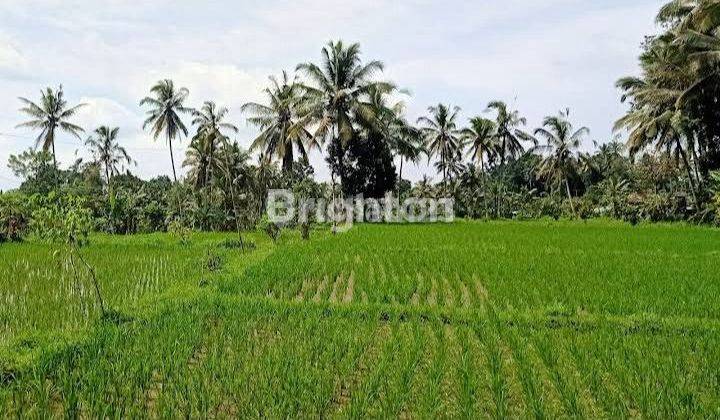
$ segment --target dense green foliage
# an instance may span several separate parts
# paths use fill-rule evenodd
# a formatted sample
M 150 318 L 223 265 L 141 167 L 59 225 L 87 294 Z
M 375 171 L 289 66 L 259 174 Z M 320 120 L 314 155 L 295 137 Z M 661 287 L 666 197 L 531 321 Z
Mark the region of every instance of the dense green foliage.
M 720 343 L 718 289 L 714 278 L 720 252 L 717 229 L 655 225 L 632 226 L 615 222 L 539 222 L 464 222 L 447 225 L 360 226 L 341 236 L 318 231 L 308 243 L 287 230 L 275 244 L 256 236 L 258 249 L 246 253 L 225 246 L 232 234 L 193 234 L 184 246 L 177 237 L 157 234 L 128 237 L 93 236 L 86 252 L 95 265 L 110 303 L 125 314 L 120 322 L 100 322 L 82 285 L 72 285 L 65 269 L 45 265 L 48 248 L 40 244 L 7 244 L 0 248 L 3 311 L 0 315 L 0 411 L 6 414 L 107 417 L 124 416 L 257 417 L 472 416 L 513 417 L 711 417 L 720 406 L 717 379 Z

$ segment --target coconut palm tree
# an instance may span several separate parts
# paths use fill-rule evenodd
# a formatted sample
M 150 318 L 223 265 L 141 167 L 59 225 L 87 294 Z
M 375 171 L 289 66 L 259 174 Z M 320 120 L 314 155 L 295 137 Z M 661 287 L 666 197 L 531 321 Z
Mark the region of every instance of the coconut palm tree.
M 403 169 L 403 163 L 406 161 L 414 163 L 418 163 L 423 155 L 427 153 L 423 143 L 423 136 L 421 130 L 411 125 L 402 119 L 398 119 L 391 125 L 391 143 L 392 149 L 400 157 L 399 174 L 399 180 L 402 181 Z
M 188 168 L 187 178 L 196 191 L 208 186 L 210 169 L 216 162 L 211 159 L 212 150 L 215 146 L 215 139 L 196 135 L 191 141 L 186 152 L 182 167 Z
M 693 175 L 693 163 L 697 165 L 699 159 L 691 159 L 690 155 L 695 156 L 698 147 L 701 160 L 709 144 L 696 141 L 697 123 L 687 112 L 683 105 L 683 97 L 691 92 L 694 79 L 687 62 L 687 55 L 677 43 L 678 39 L 674 33 L 667 33 L 651 41 L 647 49 L 641 56 L 641 66 L 643 70 L 643 77 L 624 77 L 617 82 L 617 87 L 623 91 L 621 102 L 630 102 L 630 108 L 626 114 L 615 123 L 614 131 L 628 130 L 629 134 L 627 145 L 631 157 L 654 143 L 656 149 L 676 156 L 676 162 L 682 161 L 687 173 L 689 185 L 697 207 L 698 202 L 697 185 L 700 181 L 700 176 L 696 181 Z M 694 173 L 699 173 L 695 165 Z
M 372 90 L 389 93 L 396 89 L 391 83 L 374 80 L 374 77 L 384 69 L 383 63 L 375 60 L 366 63 L 362 63 L 359 43 L 354 43 L 347 46 L 341 41 L 330 41 L 322 50 L 322 61 L 320 65 L 312 63 L 301 63 L 295 69 L 305 74 L 311 85 L 305 85 L 306 94 L 312 105 L 311 109 L 312 121 L 316 128 L 313 137 L 319 143 L 335 144 L 334 150 L 342 155 L 346 145 L 356 137 L 356 124 L 376 127 L 376 131 L 381 131 L 379 121 L 372 105 L 366 101 Z M 334 188 L 336 172 L 333 168 L 331 172 L 333 198 L 334 202 L 336 188 Z M 341 182 L 345 177 L 344 165 L 339 165 Z
M 521 141 L 532 141 L 532 136 L 519 128 L 527 124 L 526 118 L 520 116 L 518 111 L 510 109 L 507 104 L 501 101 L 491 101 L 487 107 L 486 112 L 496 111 L 496 134 L 500 144 L 498 151 L 501 165 L 504 165 L 508 157 L 514 158 L 520 155 L 525 151 Z
M 499 150 L 499 145 L 496 127 L 496 124 L 491 120 L 480 117 L 475 117 L 470 120 L 470 127 L 463 129 L 461 133 L 463 140 L 468 141 L 470 146 L 469 155 L 472 160 L 479 163 L 483 174 L 486 168 L 485 165 L 486 160 L 489 162 L 493 161 Z
M 320 142 L 339 140 L 344 146 L 355 137 L 355 123 L 362 122 L 368 125 L 378 125 L 377 118 L 371 105 L 366 101 L 371 91 L 391 92 L 396 88 L 390 83 L 373 80 L 375 76 L 385 68 L 382 62 L 374 60 L 367 63 L 362 63 L 359 43 L 351 44 L 347 46 L 341 41 L 331 42 L 322 49 L 322 63 L 318 65 L 313 63 L 301 63 L 296 68 L 308 77 L 311 85 L 305 87 L 306 93 L 313 104 L 313 120 L 317 127 L 314 136 Z
M 188 158 L 182 165 L 192 167 L 196 187 L 210 186 L 213 178 L 213 170 L 219 166 L 215 153 L 220 144 L 226 139 L 229 133 L 238 133 L 238 128 L 234 125 L 223 121 L 229 112 L 226 107 L 218 107 L 213 101 L 205 101 L 200 110 L 191 110 L 193 118 L 192 124 L 198 127 L 188 152 Z M 198 174 L 202 178 L 197 178 Z
M 569 108 L 555 116 L 548 116 L 543 121 L 543 127 L 536 129 L 534 134 L 545 139 L 546 145 L 537 147 L 550 152 L 542 161 L 539 168 L 539 175 L 558 185 L 564 184 L 573 214 L 575 214 L 569 180 L 575 169 L 576 159 L 574 155 L 582 140 L 583 136 L 589 134 L 589 130 L 586 126 L 575 130 L 569 119 Z
M 134 163 L 124 147 L 120 146 L 117 141 L 119 131 L 118 127 L 101 126 L 94 131 L 94 136 L 90 136 L 85 143 L 91 150 L 97 162 L 103 166 L 107 183 L 110 184 L 112 177 L 119 174 L 118 167 L 124 163 L 128 165 Z
M 242 106 L 241 110 L 250 115 L 246 120 L 251 124 L 257 127 L 262 131 L 250 146 L 250 151 L 261 150 L 264 157 L 269 160 L 276 158 L 282 162 L 282 168 L 284 172 L 291 170 L 296 151 L 304 162 L 308 162 L 308 152 L 311 148 L 320 146 L 317 141 L 307 129 L 312 119 L 311 97 L 306 94 L 306 89 L 295 76 L 291 81 L 287 72 L 283 71 L 280 82 L 275 76 L 270 76 L 271 86 L 263 90 L 267 98 L 267 105 L 251 102 Z
M 498 140 L 496 127 L 495 123 L 491 120 L 480 117 L 475 117 L 470 120 L 470 127 L 463 129 L 461 133 L 463 140 L 469 143 L 470 146 L 469 155 L 473 161 L 479 162 L 481 171 L 483 199 L 485 210 L 485 217 L 488 213 L 487 196 L 486 161 L 490 163 L 494 161 L 499 151 L 500 144 Z
M 53 163 L 56 171 L 57 169 L 57 163 L 55 145 L 56 136 L 58 130 L 66 132 L 80 139 L 80 133 L 85 132 L 82 128 L 74 124 L 69 121 L 84 104 L 80 104 L 70 107 L 64 97 L 63 87 L 61 85 L 56 91 L 48 87 L 45 91 L 41 91 L 41 102 L 37 104 L 25 98 L 21 97 L 18 99 L 25 105 L 19 110 L 33 119 L 18 125 L 17 128 L 25 127 L 40 131 L 36 141 L 35 147 L 41 146 L 44 152 L 52 151 Z
M 446 185 L 448 173 L 447 169 L 454 166 L 450 164 L 457 156 L 462 147 L 462 143 L 459 137 L 461 133 L 457 126 L 457 118 L 460 111 L 460 107 L 452 107 L 442 104 L 435 105 L 428 108 L 429 116 L 419 118 L 418 123 L 424 125 L 421 129 L 426 139 L 426 148 L 428 152 L 428 156 L 434 155 L 435 156 L 439 155 L 440 160 L 436 166 L 443 175 L 443 184 Z
M 140 106 L 149 106 L 147 113 L 147 118 L 143 125 L 143 130 L 151 125 L 151 132 L 155 140 L 163 134 L 166 138 L 169 147 L 174 180 L 177 183 L 177 178 L 172 147 L 173 141 L 184 135 L 188 136 L 188 130 L 181 118 L 181 114 L 186 114 L 191 112 L 190 108 L 183 106 L 190 92 L 184 87 L 177 89 L 172 80 L 166 79 L 158 82 L 152 87 L 150 91 L 153 96 L 148 96 L 141 100 Z

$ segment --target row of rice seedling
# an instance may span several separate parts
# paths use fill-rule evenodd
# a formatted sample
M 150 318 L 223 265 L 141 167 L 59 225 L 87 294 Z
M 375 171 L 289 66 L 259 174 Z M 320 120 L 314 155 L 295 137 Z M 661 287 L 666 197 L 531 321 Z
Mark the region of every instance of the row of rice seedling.
M 277 246 L 262 246 L 251 254 L 219 249 L 223 235 L 200 237 L 183 247 L 166 237 L 100 238 L 87 250 L 113 306 L 128 307 L 145 298 L 158 306 L 122 323 L 93 323 L 77 307 L 92 311 L 92 300 L 78 291 L 65 270 L 43 265 L 45 249 L 35 244 L 11 245 L 0 252 L 18 259 L 1 268 L 15 277 L 3 284 L 3 302 L 10 302 L 9 310 L 0 309 L 6 339 L 24 332 L 87 329 L 89 338 L 58 349 L 47 349 L 28 370 L 0 377 L 0 414 L 42 417 L 180 417 L 466 417 L 709 417 L 720 411 L 720 325 L 715 318 L 718 303 L 711 299 L 718 287 L 708 267 L 718 259 L 717 231 L 669 226 L 637 227 L 613 225 L 550 223 L 459 223 L 433 226 L 361 226 L 341 236 L 318 234 L 312 241 L 281 240 Z M 209 266 L 217 270 L 209 287 L 203 287 Z M 696 290 L 702 281 L 709 296 L 700 296 Z
M 431 308 L 413 314 L 370 306 L 344 307 L 199 294 L 195 300 L 174 303 L 144 321 L 103 327 L 86 343 L 73 349 L 0 387 L 0 412 L 8 414 L 115 417 L 149 415 L 156 417 L 395 417 L 537 417 L 708 417 L 720 408 L 717 377 L 720 335 L 714 330 L 678 335 L 665 331 L 630 331 L 612 326 L 579 331 L 569 327 L 539 328 L 525 324 L 511 324 L 491 316 L 437 315 Z
M 77 268 L 70 266 L 67 260 L 59 259 L 55 253 L 56 246 L 37 243 L 3 244 L 0 248 L 0 346 L 19 336 L 62 332 L 76 332 L 86 329 L 97 320 L 100 311 L 89 279 L 81 272 L 76 276 Z M 227 253 L 231 252 L 217 247 L 225 235 L 197 235 L 195 241 L 186 246 L 181 246 L 176 239 L 167 236 L 147 235 L 127 238 L 102 236 L 93 237 L 90 245 L 82 250 L 87 260 L 95 269 L 103 297 L 109 307 L 120 310 L 127 310 L 136 305 L 145 297 L 155 295 L 172 287 L 197 286 L 206 270 L 203 263 L 206 250 L 210 248 L 216 253 Z
M 585 223 L 539 222 L 516 223 L 502 222 L 469 222 L 444 225 L 359 226 L 346 234 L 283 246 L 263 262 L 249 268 L 242 281 L 227 283 L 223 291 L 288 299 L 312 296 L 304 288 L 330 290 L 337 279 L 353 279 L 353 299 L 359 301 L 406 304 L 414 300 L 422 304 L 479 306 L 483 303 L 476 293 L 480 289 L 499 309 L 542 310 L 547 308 L 573 313 L 578 311 L 622 316 L 643 313 L 680 317 L 720 318 L 720 284 L 716 280 L 716 268 L 720 262 L 720 231 L 704 228 L 683 228 L 675 226 L 638 226 L 592 222 Z M 330 296 L 329 292 L 318 296 L 325 299 Z

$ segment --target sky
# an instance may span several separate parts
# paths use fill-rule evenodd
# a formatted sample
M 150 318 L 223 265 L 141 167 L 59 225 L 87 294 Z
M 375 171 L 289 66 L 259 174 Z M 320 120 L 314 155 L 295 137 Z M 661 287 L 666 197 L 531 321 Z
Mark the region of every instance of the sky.
M 19 113 L 21 95 L 37 102 L 44 87 L 63 85 L 69 103 L 87 103 L 73 120 L 89 132 L 101 125 L 120 126 L 119 141 L 138 163 L 129 169 L 143 178 L 172 173 L 166 142 L 142 131 L 143 111 L 138 104 L 156 80 L 170 78 L 190 90 L 189 105 L 197 108 L 207 99 L 230 108 L 229 120 L 241 129 L 236 139 L 247 148 L 257 132 L 238 110 L 244 102 L 263 100 L 262 91 L 269 75 L 294 70 L 298 62 L 320 61 L 320 50 L 330 40 L 360 43 L 364 60 L 377 59 L 386 63 L 383 77 L 410 91 L 405 100 L 411 121 L 424 114 L 428 106 L 441 102 L 462 107 L 461 124 L 476 115 L 493 116 L 484 113 L 487 103 L 498 98 L 509 103 L 528 119 L 528 130 L 537 127 L 544 117 L 569 107 L 574 124 L 591 128 L 582 148 L 590 150 L 594 141 L 601 143 L 613 140 L 612 124 L 626 110 L 613 83 L 620 77 L 638 73 L 637 59 L 644 36 L 658 31 L 653 19 L 663 0 L 379 0 L 347 1 L 327 0 L 267 0 L 260 2 L 244 0 L 1 0 L 0 5 L 0 190 L 17 187 L 20 183 L 6 166 L 9 156 L 34 146 L 35 133 L 15 127 L 27 119 Z M 89 158 L 82 141 L 64 133 L 57 138 L 57 154 L 62 166 L 80 157 Z M 320 180 L 328 178 L 328 169 L 318 151 L 310 158 Z M 413 181 L 435 172 L 425 164 L 403 170 Z M 182 161 L 188 140 L 176 146 L 176 161 Z

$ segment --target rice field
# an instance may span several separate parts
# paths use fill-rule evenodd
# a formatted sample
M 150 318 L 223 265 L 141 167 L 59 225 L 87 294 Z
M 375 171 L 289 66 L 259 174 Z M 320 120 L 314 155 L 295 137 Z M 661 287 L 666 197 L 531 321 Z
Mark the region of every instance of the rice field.
M 42 246 L 31 244 L 0 246 L 4 273 L 0 285 L 11 310 L 3 309 L 5 327 L 0 356 L 0 412 L 5 417 L 75 417 L 228 418 L 246 417 L 383 418 L 519 418 L 703 418 L 720 416 L 720 276 L 720 231 L 686 226 L 631 226 L 606 222 L 460 222 L 449 225 L 358 226 L 338 237 L 319 230 L 305 243 L 289 232 L 275 245 L 256 235 L 257 250 L 243 252 L 221 248 L 223 235 L 205 235 L 184 248 L 165 236 L 117 238 L 99 237 L 87 251 L 98 265 L 107 264 L 101 277 L 114 305 L 130 316 L 124 322 L 103 322 L 79 312 L 70 287 L 42 266 Z M 59 345 L 26 337 L 64 330 L 69 337 Z M 222 258 L 222 268 L 210 273 L 202 264 L 210 248 Z M 111 249 L 123 258 L 107 257 Z

